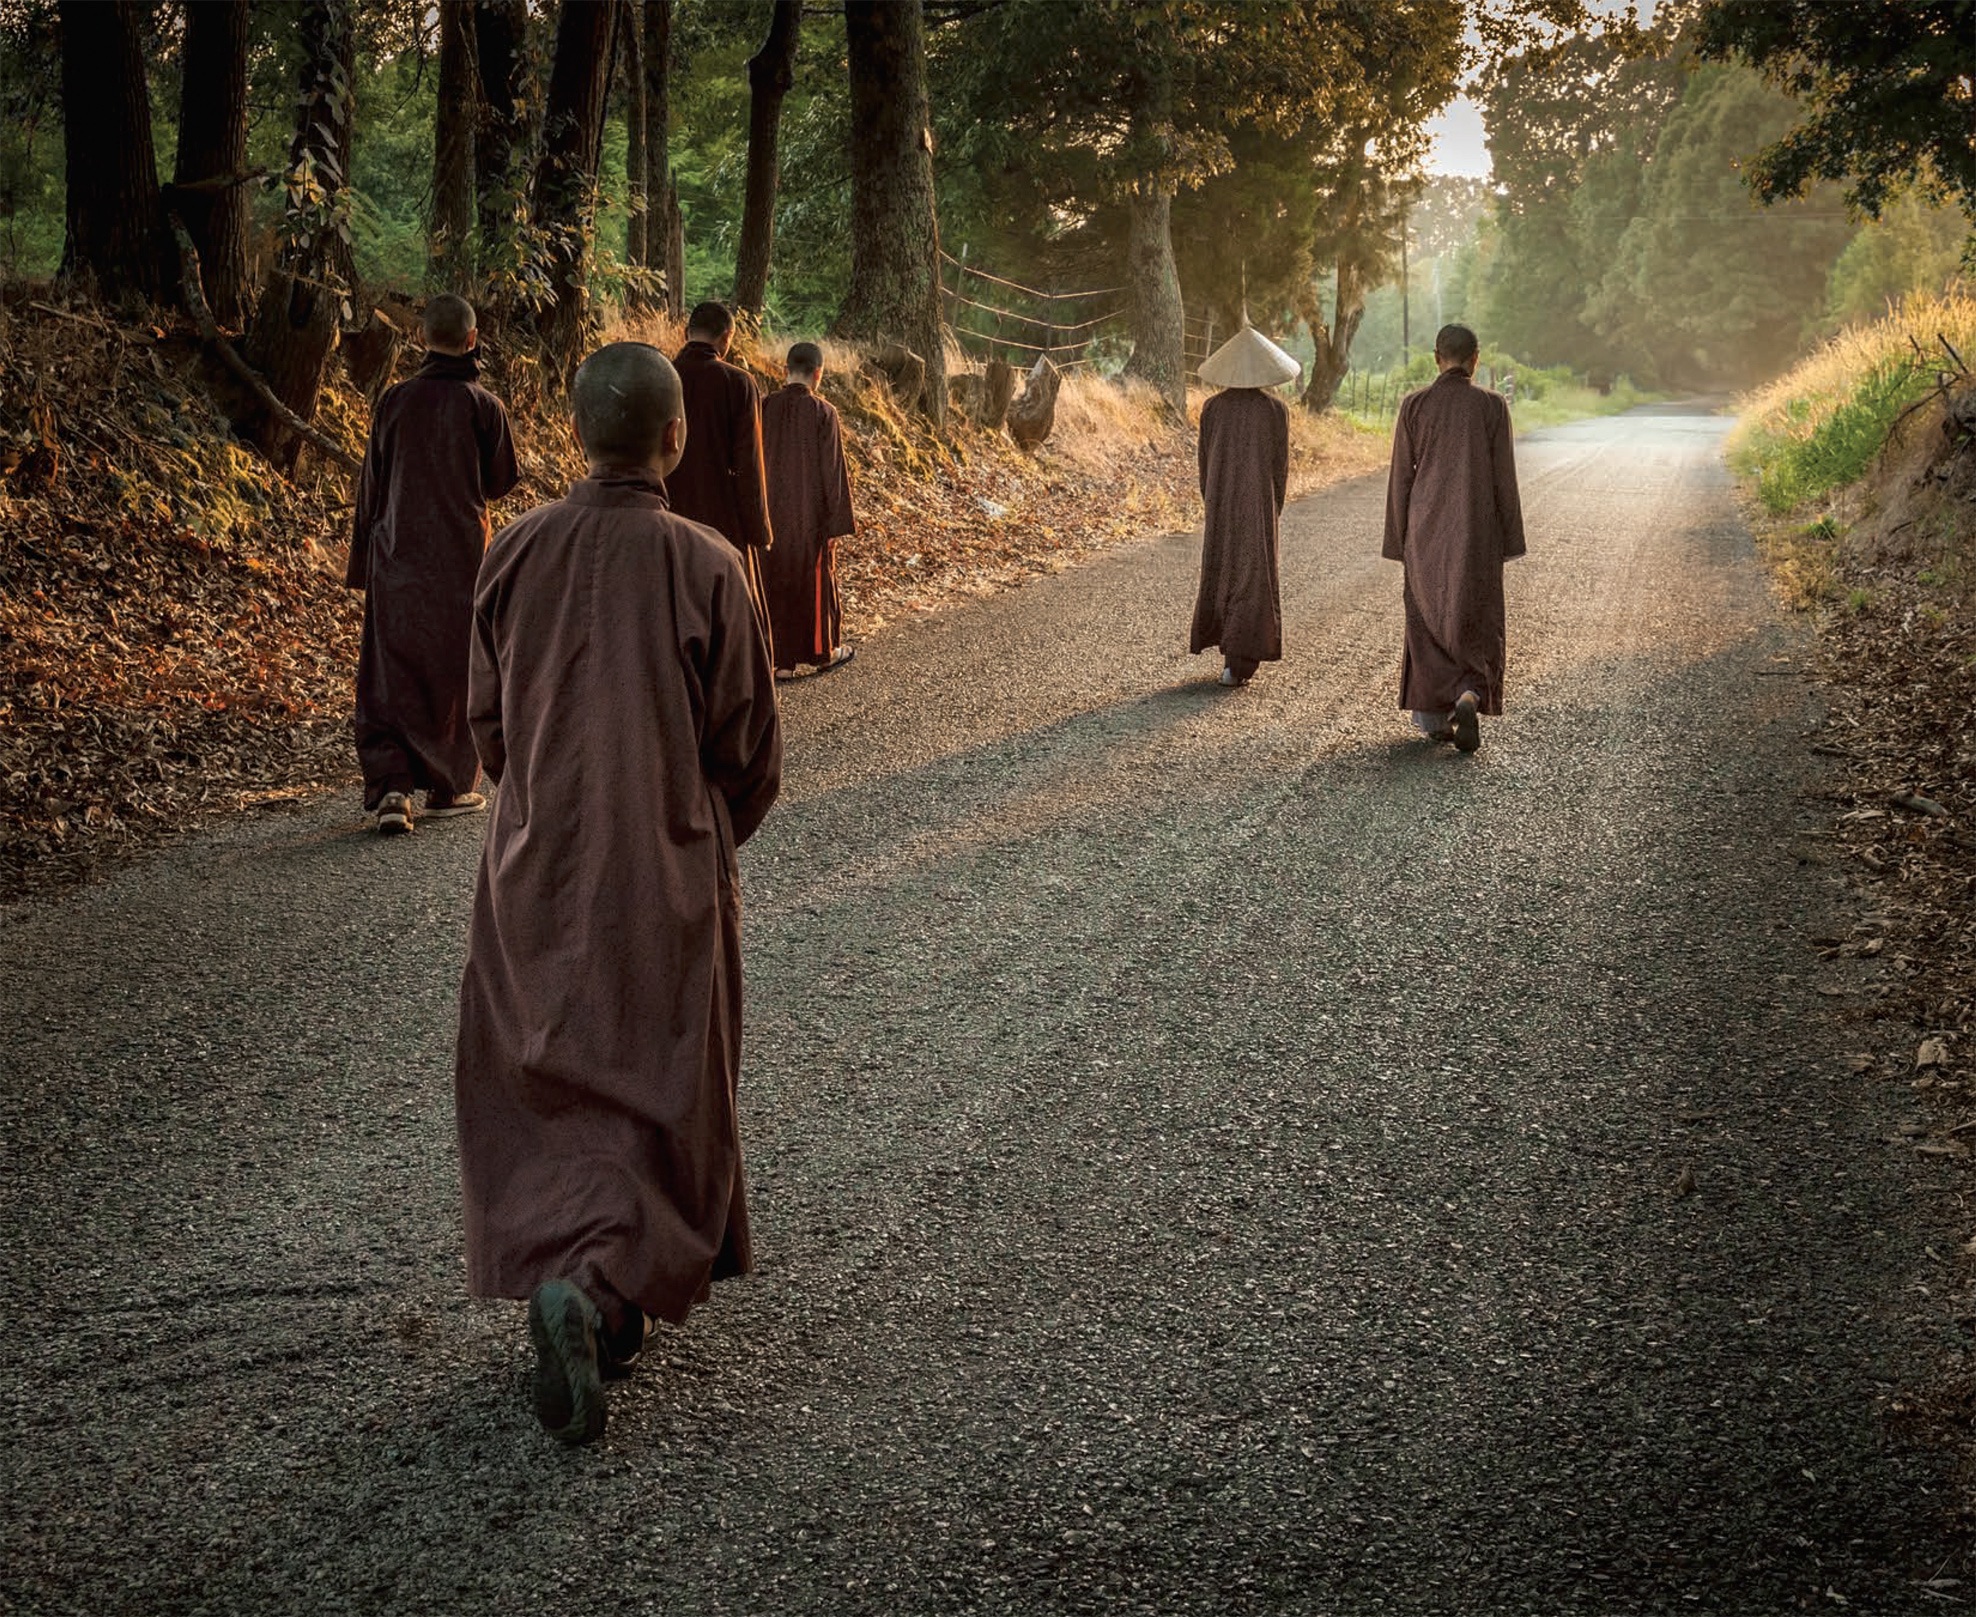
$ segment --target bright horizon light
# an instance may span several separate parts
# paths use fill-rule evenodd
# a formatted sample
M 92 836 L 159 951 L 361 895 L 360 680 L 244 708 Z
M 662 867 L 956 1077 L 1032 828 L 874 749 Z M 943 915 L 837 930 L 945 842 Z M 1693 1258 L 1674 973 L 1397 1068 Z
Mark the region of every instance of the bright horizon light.
M 1476 102 L 1464 95 L 1458 97 L 1427 124 L 1432 143 L 1426 163 L 1429 174 L 1490 178 L 1493 172 L 1481 111 Z

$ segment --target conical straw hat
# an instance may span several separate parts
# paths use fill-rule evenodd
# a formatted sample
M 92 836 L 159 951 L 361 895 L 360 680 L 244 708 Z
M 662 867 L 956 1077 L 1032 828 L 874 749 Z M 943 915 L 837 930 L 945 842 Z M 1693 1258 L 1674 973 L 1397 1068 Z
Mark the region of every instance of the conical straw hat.
M 1208 386 L 1253 388 L 1276 386 L 1298 378 L 1302 370 L 1298 362 L 1245 321 L 1242 328 L 1201 365 L 1199 379 Z

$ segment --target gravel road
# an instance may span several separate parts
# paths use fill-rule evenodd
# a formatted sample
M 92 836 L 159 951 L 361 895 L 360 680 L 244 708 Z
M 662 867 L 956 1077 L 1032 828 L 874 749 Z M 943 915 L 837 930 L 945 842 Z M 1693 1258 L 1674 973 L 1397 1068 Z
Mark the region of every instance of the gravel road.
M 453 1009 L 480 825 L 454 821 L 390 842 L 361 832 L 354 795 L 240 821 L 76 895 L 0 916 L 0 1215 L 14 1321 L 0 1378 L 0 1611 L 223 1613 L 1606 1613 L 1938 1610 L 1964 1594 L 1953 1468 L 1889 1430 L 1884 1404 L 1938 1362 L 1946 1167 L 1897 1143 L 1905 1092 L 1851 1076 L 1838 1008 L 1860 983 L 1807 948 L 1844 896 L 1820 849 L 1801 634 L 1773 608 L 1731 501 L 1716 418 L 1669 408 L 1534 434 L 1520 446 L 1532 555 L 1511 570 L 1511 709 L 1472 759 L 1412 740 L 1396 707 L 1399 570 L 1376 559 L 1383 478 L 1349 483 L 1292 509 L 1283 540 L 1287 659 L 1232 693 L 1183 653 L 1199 540 L 1154 538 L 1028 588 L 887 631 L 842 674 L 787 690 L 788 795 L 745 856 L 750 1022 L 743 1100 L 763 1268 L 658 1342 L 594 1450 L 561 1452 L 532 1423 L 521 1306 L 464 1299 L 450 1088 Z

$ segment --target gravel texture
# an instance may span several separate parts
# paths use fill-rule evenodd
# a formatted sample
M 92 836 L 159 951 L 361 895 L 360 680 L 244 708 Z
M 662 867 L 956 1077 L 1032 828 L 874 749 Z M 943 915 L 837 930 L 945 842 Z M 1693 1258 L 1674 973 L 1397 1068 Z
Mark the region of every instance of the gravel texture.
M 1808 950 L 1842 893 L 1819 848 L 1799 635 L 1772 606 L 1732 506 L 1714 418 L 1668 409 L 1534 434 L 1521 448 L 1532 557 L 1511 569 L 1511 708 L 1473 759 L 1411 739 L 1395 701 L 1399 570 L 1376 559 L 1383 479 L 1352 483 L 1292 509 L 1284 531 L 1286 661 L 1233 693 L 1184 648 L 1198 540 L 1175 535 L 874 639 L 845 672 L 787 688 L 788 796 L 747 853 L 749 1040 L 743 1095 L 763 1268 L 656 1343 L 593 1450 L 560 1452 L 529 1416 L 523 1307 L 464 1299 L 449 1083 L 454 1000 L 480 823 L 451 821 L 393 841 L 362 832 L 353 796 L 242 820 L 88 891 L 0 918 L 0 1213 L 14 1322 L 0 1382 L 0 1611 L 44 1612 L 1421 1613 L 1500 1614 L 1938 1610 L 1966 1592 L 1950 1462 L 1891 1436 L 1882 1408 L 1941 1352 L 1934 1213 L 1953 1168 L 1898 1144 L 1907 1102 L 1848 1074 L 1832 997 L 1859 967 Z

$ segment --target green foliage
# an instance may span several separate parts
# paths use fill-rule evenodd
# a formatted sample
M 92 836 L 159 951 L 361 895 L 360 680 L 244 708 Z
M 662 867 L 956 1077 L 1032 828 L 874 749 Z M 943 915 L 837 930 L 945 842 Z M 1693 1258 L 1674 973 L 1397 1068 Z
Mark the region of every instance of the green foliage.
M 1878 220 L 1868 221 L 1837 259 L 1829 277 L 1828 310 L 1835 322 L 1860 321 L 1876 318 L 1901 297 L 1912 291 L 1939 289 L 1956 270 L 1967 235 L 1966 221 L 1952 209 L 1927 206 L 1919 196 L 1909 195 L 1887 206 Z
M 1710 59 L 1746 62 L 1798 102 L 1792 123 L 1766 145 L 1749 168 L 1750 187 L 1765 202 L 1806 195 L 1819 181 L 1847 182 L 1847 201 L 1877 218 L 1888 202 L 1918 183 L 1935 200 L 1957 197 L 1966 216 L 1976 222 L 1976 123 L 1970 112 L 1972 82 L 1976 82 L 1976 0 L 1706 0 L 1697 25 L 1701 53 Z
M 1783 370 L 1800 350 L 1822 312 L 1830 267 L 1853 230 L 1833 198 L 1760 210 L 1748 198 L 1735 160 L 1773 138 L 1793 114 L 1787 101 L 1745 69 L 1708 66 L 1693 75 L 1661 130 L 1641 185 L 1636 214 L 1625 226 L 1591 309 L 1601 332 L 1619 341 L 1622 350 L 1651 353 L 1661 375 L 1682 383 L 1752 382 Z
M 1864 375 L 1840 405 L 1814 422 L 1810 403 L 1800 399 L 1787 408 L 1779 425 L 1747 434 L 1732 457 L 1737 471 L 1754 478 L 1758 497 L 1772 513 L 1785 513 L 1856 482 L 1873 465 L 1897 416 L 1927 392 L 1932 379 L 1918 361 L 1898 356 L 1882 362 Z

